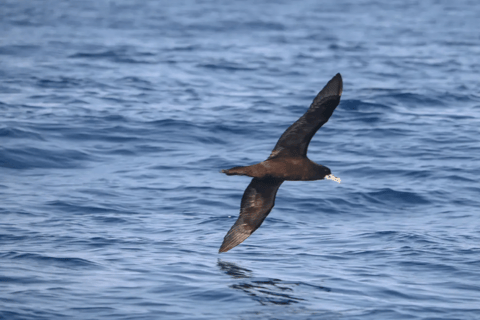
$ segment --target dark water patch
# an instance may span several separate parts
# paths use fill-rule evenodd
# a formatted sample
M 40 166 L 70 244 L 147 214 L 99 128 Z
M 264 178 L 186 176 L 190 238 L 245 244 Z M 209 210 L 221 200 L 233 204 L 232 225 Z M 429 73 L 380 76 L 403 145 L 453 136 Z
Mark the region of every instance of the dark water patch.
M 151 154 L 149 153 L 157 154 L 157 153 L 173 151 L 173 149 L 166 148 L 162 146 L 156 145 L 152 145 L 146 144 L 148 145 L 135 145 L 135 152 L 139 154 Z
M 359 235 L 361 237 L 373 239 L 381 239 L 389 242 L 403 244 L 410 244 L 414 246 L 423 245 L 435 245 L 439 243 L 438 240 L 428 235 L 424 234 L 395 231 L 376 231 L 378 232 L 366 233 Z M 403 247 L 405 250 L 405 252 L 412 253 L 413 248 L 409 247 Z
M 94 237 L 92 237 L 81 242 L 81 244 L 86 245 L 90 247 L 97 248 L 102 248 L 111 246 L 115 246 L 119 244 L 118 239 L 116 238 L 95 237 Z
M 322 213 L 338 214 L 340 212 L 349 212 L 349 214 L 358 215 L 362 215 L 363 210 L 368 206 L 363 203 L 359 203 L 353 199 L 348 198 L 347 196 L 342 198 L 336 197 L 329 197 L 326 201 L 326 205 L 322 204 L 321 206 L 317 202 L 316 211 L 320 210 L 319 207 L 321 208 Z M 353 211 L 350 209 L 355 206 L 358 209 Z
M 0 234 L 0 243 L 5 244 L 11 243 L 15 243 L 16 241 L 20 241 L 28 239 L 28 237 L 24 235 L 18 236 L 20 235 L 8 234 Z
M 21 139 L 29 139 L 41 141 L 45 141 L 45 139 L 39 134 L 28 130 L 12 127 L 14 126 L 10 126 L 6 127 L 1 127 L 0 130 L 0 137 L 10 138 Z
M 358 43 L 338 43 L 338 42 L 330 45 L 327 47 L 331 50 L 345 52 L 362 52 L 367 51 L 365 47 Z
M 0 102 L 0 109 L 2 110 L 6 110 L 10 108 L 12 106 L 9 104 L 5 103 L 1 101 Z
M 378 114 L 390 113 L 394 112 L 394 108 L 386 104 L 367 102 L 361 100 L 351 99 L 346 99 L 341 101 L 340 107 L 337 108 L 340 110 L 345 110 L 350 112 L 354 112 L 355 116 L 359 116 L 359 113 L 363 113 L 367 112 L 370 113 L 374 112 Z
M 285 30 L 285 25 L 282 23 L 273 22 L 265 21 L 254 20 L 252 21 L 247 21 L 243 22 L 235 21 L 233 22 L 237 27 L 240 26 L 245 29 L 249 31 L 252 30 L 259 30 L 268 31 L 266 30 L 275 31 L 281 31 Z
M 379 122 L 382 121 L 382 117 L 380 116 L 374 116 L 370 115 L 366 116 L 365 115 L 361 117 L 357 117 L 355 121 L 360 121 L 364 122 L 368 124 L 374 124 Z
M 425 270 L 431 270 L 431 274 L 441 274 L 443 270 L 443 272 L 447 272 L 453 274 L 459 271 L 456 267 L 442 263 L 435 263 L 423 261 L 397 261 L 397 265 L 413 272 L 417 272 Z
M 30 104 L 5 104 L 7 110 L 8 109 L 10 111 L 16 111 L 17 113 L 20 111 L 31 114 L 32 113 L 42 110 L 43 110 L 43 107 L 38 105 Z
M 414 109 L 416 108 L 429 106 L 430 107 L 440 107 L 445 105 L 445 101 L 443 99 L 433 98 L 433 97 L 420 94 L 404 92 L 397 92 L 393 91 L 388 95 L 381 95 L 377 97 L 384 103 L 387 103 L 393 105 L 400 105 L 408 107 Z
M 374 199 L 379 202 L 386 204 L 403 205 L 425 205 L 431 203 L 423 197 L 413 192 L 400 191 L 387 188 L 383 188 L 382 190 L 371 192 L 367 192 L 366 195 L 370 199 Z
M 128 224 L 129 221 L 128 220 L 116 217 L 102 217 L 96 216 L 98 217 L 94 217 L 93 219 L 103 224 L 104 222 L 106 225 L 111 224 Z
M 98 148 L 100 153 L 109 155 L 126 156 L 134 156 L 139 155 L 134 151 L 122 148 Z
M 0 310 L 0 319 L 4 319 L 19 320 L 37 319 L 41 320 L 44 319 L 48 319 L 46 318 L 38 318 L 38 315 L 28 314 L 24 312 L 10 311 L 4 311 Z M 68 317 L 64 316 L 63 318 L 65 319 Z
M 138 77 L 131 76 L 127 77 L 124 77 L 115 81 L 117 83 L 139 89 L 146 90 L 155 90 L 153 83 L 147 80 Z
M 88 205 L 83 202 L 81 204 L 77 204 L 73 202 L 67 201 L 57 200 L 49 201 L 45 203 L 51 209 L 55 209 L 61 212 L 66 212 L 76 214 L 123 214 L 128 212 L 113 207 L 109 205 L 104 206 L 100 204 L 94 205 Z
M 122 115 L 116 114 L 109 114 L 99 119 L 99 121 L 105 122 L 108 123 L 114 122 L 129 123 L 130 121 L 127 117 Z M 119 129 L 123 129 L 122 127 L 118 128 L 118 127 L 115 128 Z
M 161 129 L 191 130 L 193 128 L 201 128 L 199 125 L 193 122 L 188 121 L 184 120 L 172 119 L 160 119 L 162 120 L 157 120 L 146 122 L 146 125 L 157 127 Z
M 385 297 L 388 297 L 398 299 L 402 299 L 409 300 L 413 298 L 410 295 L 404 294 L 396 290 L 385 288 L 379 290 L 379 294 Z M 419 300 L 422 300 L 417 298 L 419 297 L 415 297 Z
M 76 88 L 82 86 L 84 86 L 84 80 L 82 79 L 77 79 L 69 77 L 60 77 L 56 79 L 39 79 L 35 77 L 33 77 L 37 84 L 40 88 L 52 88 L 59 89 Z
M 38 277 L 20 276 L 0 276 L 0 285 L 8 285 L 8 284 L 12 285 L 19 284 L 23 285 L 36 284 L 48 283 L 49 282 Z
M 141 139 L 138 135 L 134 134 L 134 130 L 128 127 L 116 125 L 108 128 L 103 128 L 94 130 L 86 131 L 82 128 L 74 129 L 67 130 L 62 134 L 64 138 L 73 140 L 82 141 L 90 140 L 91 141 L 101 141 L 112 142 L 116 143 L 137 141 Z
M 91 162 L 94 158 L 88 153 L 76 150 L 63 150 L 41 149 L 34 147 L 26 147 L 22 148 L 0 148 L 0 167 L 22 170 L 40 168 L 58 168 L 67 169 L 82 168 L 86 162 Z
M 252 123 L 244 123 L 236 121 L 233 123 L 227 120 L 226 122 L 218 123 L 213 123 L 209 126 L 208 130 L 219 135 L 229 134 L 227 135 L 233 134 L 241 136 L 245 135 L 249 131 L 248 126 L 252 126 Z
M 106 60 L 110 62 L 116 63 L 139 64 L 155 64 L 158 62 L 155 54 L 148 52 L 137 52 L 129 48 L 123 48 L 115 48 L 111 50 L 107 50 L 96 52 L 80 52 L 70 55 L 69 58 L 74 59 L 97 60 Z
M 188 44 L 186 45 L 178 45 L 167 48 L 167 50 L 176 52 L 177 51 L 183 51 L 192 52 L 201 48 L 202 46 L 198 44 Z
M 225 144 L 226 141 L 222 139 L 219 139 L 218 136 L 215 136 L 212 135 L 208 136 L 204 136 L 202 137 L 198 136 L 194 139 L 198 142 L 204 144 L 213 144 L 211 145 L 220 144 Z
M 330 201 L 323 199 L 309 199 L 295 200 L 291 199 L 295 203 L 293 207 L 297 209 L 301 213 L 305 213 L 309 214 L 319 212 L 323 215 L 323 214 L 327 215 L 328 214 L 338 213 L 336 208 Z M 287 199 L 283 200 L 288 204 L 289 203 Z M 279 201 L 279 205 L 281 205 L 280 203 Z
M 363 165 L 359 165 L 358 167 L 344 170 L 342 170 L 342 174 L 352 176 L 363 179 L 375 179 L 381 177 L 385 177 L 389 179 L 396 179 L 409 178 L 426 179 L 430 178 L 436 174 L 427 170 L 419 170 L 408 168 L 401 167 L 393 169 L 388 168 L 388 169 L 381 166 Z
M 76 312 L 80 312 L 83 314 L 87 313 L 85 314 L 93 313 L 95 314 L 99 312 L 103 313 L 107 312 L 109 315 L 110 313 L 117 309 L 110 307 L 79 307 L 77 308 L 71 308 L 71 310 Z
M 0 55 L 7 55 L 17 57 L 28 57 L 38 53 L 41 47 L 36 45 L 22 44 L 18 44 L 16 45 L 6 45 L 0 46 Z
M 75 98 L 73 98 L 69 95 L 64 94 L 62 95 L 54 93 L 52 94 L 41 94 L 33 95 L 29 96 L 29 99 L 36 101 L 47 101 L 50 103 L 57 103 L 61 104 L 65 106 L 88 106 L 89 104 L 87 101 Z M 59 90 L 55 90 L 56 92 L 60 92 Z
M 152 82 L 149 81 L 138 77 L 132 76 L 127 76 L 129 77 L 124 77 L 117 80 L 117 82 L 121 83 L 130 84 L 137 84 L 141 85 L 150 86 L 152 85 Z
M 199 64 L 198 67 L 213 71 L 228 71 L 232 72 L 239 71 L 252 71 L 256 70 L 256 68 L 248 67 L 244 64 L 236 63 L 223 60 L 222 60 L 214 62 L 203 64 Z
M 69 269 L 95 269 L 100 268 L 100 265 L 91 261 L 85 259 L 72 257 L 57 257 L 44 255 L 33 253 L 28 253 L 9 252 L 0 254 L 0 258 L 9 260 L 28 261 L 32 263 L 36 263 L 48 266 L 52 266 Z
M 174 171 L 179 169 L 179 166 L 165 165 L 157 165 L 149 167 L 149 169 L 163 171 L 170 170 Z M 181 168 L 184 169 L 188 169 L 186 168 Z
M 386 126 L 383 126 L 383 128 L 374 128 L 366 131 L 358 135 L 362 136 L 369 135 L 374 138 L 390 139 L 394 138 L 398 138 L 407 137 L 412 135 L 412 131 L 408 129 L 390 128 Z M 398 150 L 401 147 L 397 147 Z M 371 118 L 366 118 L 369 119 Z

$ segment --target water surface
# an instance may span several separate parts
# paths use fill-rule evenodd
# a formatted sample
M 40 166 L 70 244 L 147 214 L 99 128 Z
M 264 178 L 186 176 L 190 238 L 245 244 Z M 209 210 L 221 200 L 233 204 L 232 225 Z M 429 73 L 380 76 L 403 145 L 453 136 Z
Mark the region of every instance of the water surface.
M 0 305 L 0 319 L 478 319 L 480 312 L 480 246 L 479 199 L 480 67 L 480 7 L 475 1 L 350 1 L 251 1 L 232 3 L 217 1 L 77 1 L 73 2 L 5 0 L 0 9 Z M 279 190 L 275 207 L 260 229 L 241 245 L 225 254 L 217 255 L 224 236 L 237 217 L 242 194 L 250 180 L 245 177 L 227 177 L 218 170 L 264 161 L 285 129 L 305 112 L 314 96 L 337 71 L 344 77 L 344 93 L 338 109 L 310 143 L 309 158 L 329 167 L 343 181 L 285 182 Z

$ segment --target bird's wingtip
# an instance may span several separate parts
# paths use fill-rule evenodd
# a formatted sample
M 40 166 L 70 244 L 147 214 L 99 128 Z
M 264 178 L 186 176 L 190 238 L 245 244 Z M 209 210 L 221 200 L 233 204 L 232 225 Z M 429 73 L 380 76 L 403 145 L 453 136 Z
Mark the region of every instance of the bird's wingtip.
M 324 90 L 328 88 L 325 93 L 341 96 L 343 91 L 343 79 L 340 73 L 337 73 L 327 84 L 324 89 Z
M 221 253 L 227 252 L 231 249 L 237 245 L 233 245 L 232 247 L 232 244 L 228 242 L 224 241 L 219 249 L 218 253 L 220 254 Z
M 227 252 L 231 249 L 237 245 L 231 245 L 233 244 L 229 241 L 227 240 L 225 241 L 224 239 L 224 241 L 219 249 L 218 253 L 220 254 L 221 253 Z
M 225 237 L 223 242 L 219 250 L 219 253 L 227 252 L 237 246 L 250 236 L 252 232 L 245 229 L 246 224 L 242 223 L 238 225 L 238 219 L 237 222 L 229 231 Z

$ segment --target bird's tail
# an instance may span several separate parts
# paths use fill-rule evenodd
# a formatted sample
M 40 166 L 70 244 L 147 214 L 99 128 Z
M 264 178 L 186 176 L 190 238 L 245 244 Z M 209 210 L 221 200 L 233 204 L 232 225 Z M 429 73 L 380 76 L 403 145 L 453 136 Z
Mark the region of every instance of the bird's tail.
M 219 172 L 224 173 L 230 176 L 231 175 L 249 175 L 247 167 L 238 166 L 230 169 L 222 170 Z

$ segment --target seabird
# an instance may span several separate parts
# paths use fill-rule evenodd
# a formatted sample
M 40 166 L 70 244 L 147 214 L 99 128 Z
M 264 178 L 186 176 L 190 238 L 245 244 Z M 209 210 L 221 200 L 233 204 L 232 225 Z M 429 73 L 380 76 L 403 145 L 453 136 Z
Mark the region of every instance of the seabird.
M 310 141 L 320 127 L 328 121 L 339 103 L 343 88 L 341 75 L 337 73 L 318 94 L 305 114 L 301 117 L 284 132 L 278 141 L 268 159 L 255 165 L 234 167 L 220 172 L 230 175 L 243 175 L 253 177 L 242 198 L 239 218 L 225 236 L 218 253 L 226 252 L 243 242 L 247 238 L 259 227 L 273 208 L 277 191 L 284 181 L 307 181 L 320 180 L 325 178 L 334 180 L 340 183 L 340 179 L 332 175 L 329 168 L 311 161 L 307 156 L 307 149 Z

